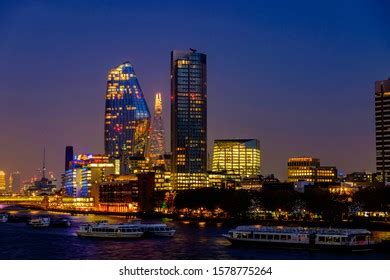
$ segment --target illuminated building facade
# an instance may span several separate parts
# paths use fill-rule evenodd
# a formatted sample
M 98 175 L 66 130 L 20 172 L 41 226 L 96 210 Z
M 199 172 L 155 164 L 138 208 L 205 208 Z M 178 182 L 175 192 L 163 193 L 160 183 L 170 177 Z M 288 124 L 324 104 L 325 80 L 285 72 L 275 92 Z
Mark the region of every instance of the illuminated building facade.
M 318 183 L 332 183 L 337 181 L 337 171 L 336 167 L 328 167 L 320 165 L 320 160 L 315 158 L 307 157 L 293 157 L 288 159 L 288 182 L 297 182 L 302 181 Z
M 261 168 L 260 142 L 256 139 L 228 139 L 224 140 L 215 140 L 213 149 L 212 168 L 212 172 L 224 172 L 227 174 L 235 174 L 243 177 L 254 176 L 259 176 Z
M 105 111 L 105 153 L 111 157 L 116 158 L 121 160 L 121 173 L 125 174 L 129 173 L 128 164 L 129 157 L 143 157 L 145 156 L 150 125 L 150 113 L 145 99 L 132 65 L 128 62 L 126 62 L 111 70 L 108 75 Z
M 151 125 L 151 130 L 149 143 L 148 154 L 150 161 L 153 166 L 158 165 L 164 164 L 165 144 L 165 135 L 163 123 L 162 110 L 162 102 L 161 93 L 156 93 L 155 98 L 154 114 Z
M 390 79 L 375 82 L 375 113 L 376 135 L 376 160 L 377 172 L 380 173 L 383 182 L 390 181 Z
M 113 176 L 106 182 L 101 183 L 99 189 L 99 199 L 98 210 L 112 212 L 136 212 L 140 211 L 145 212 L 153 212 L 154 208 L 153 201 L 153 197 L 155 185 L 154 173 L 148 173 L 144 174 Z
M 173 189 L 179 190 L 202 187 L 207 187 L 207 82 L 206 55 L 191 49 L 190 51 L 178 51 L 176 50 L 171 52 L 171 140 Z
M 0 193 L 5 193 L 6 191 L 6 175 L 4 171 L 0 170 Z
M 115 164 L 110 160 L 108 156 L 102 155 L 80 154 L 82 155 L 77 155 L 71 163 L 71 168 L 65 172 L 65 186 L 66 194 L 71 197 L 88 197 L 93 198 L 95 203 L 98 203 L 99 189 L 99 185 L 106 180 L 109 175 L 115 174 Z

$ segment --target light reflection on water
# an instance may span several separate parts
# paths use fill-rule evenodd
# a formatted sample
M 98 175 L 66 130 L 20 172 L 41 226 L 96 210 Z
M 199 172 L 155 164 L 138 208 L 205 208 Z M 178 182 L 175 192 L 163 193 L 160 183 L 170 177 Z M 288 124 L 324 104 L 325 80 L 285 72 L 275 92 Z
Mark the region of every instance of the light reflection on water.
M 301 250 L 295 250 L 248 248 L 233 247 L 221 235 L 229 230 L 233 226 L 228 226 L 222 223 L 178 221 L 180 222 L 164 221 L 170 226 L 174 227 L 177 231 L 173 238 L 154 238 L 131 240 L 99 240 L 76 237 L 76 231 L 79 225 L 83 223 L 101 220 L 106 220 L 111 223 L 126 222 L 126 218 L 111 216 L 79 216 L 69 216 L 73 223 L 72 228 L 57 228 L 35 229 L 30 227 L 23 223 L 14 223 L 0 224 L 0 259 L 390 259 L 390 252 L 347 253 L 314 252 Z M 390 238 L 390 232 L 373 232 L 376 238 Z

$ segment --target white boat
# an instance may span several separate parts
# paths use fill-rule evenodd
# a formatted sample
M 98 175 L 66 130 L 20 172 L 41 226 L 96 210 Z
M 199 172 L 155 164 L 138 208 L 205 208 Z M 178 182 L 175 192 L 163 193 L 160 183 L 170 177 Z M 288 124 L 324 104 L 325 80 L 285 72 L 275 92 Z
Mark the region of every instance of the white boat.
M 368 250 L 374 248 L 375 242 L 371 238 L 371 232 L 365 229 L 351 229 L 329 228 L 313 228 L 291 227 L 279 227 L 257 226 L 240 226 L 231 230 L 223 236 L 233 244 L 256 245 L 267 247 L 307 248 L 310 249 L 334 249 L 358 251 Z
M 175 234 L 176 230 L 163 223 L 149 223 L 151 224 L 146 223 L 142 223 L 142 221 L 138 219 L 134 219 L 134 220 L 129 221 L 129 224 L 139 226 L 141 229 L 145 234 L 145 235 L 154 236 L 167 237 L 171 237 Z
M 81 225 L 79 229 L 76 233 L 78 236 L 83 237 L 106 238 L 140 238 L 144 233 L 139 226 L 131 224 L 110 224 L 106 221 L 100 221 L 98 222 L 89 224 L 85 224 Z
M 1 214 L 0 215 L 0 223 L 4 223 L 8 222 L 8 214 L 4 213 L 3 213 Z
M 140 227 L 143 232 L 147 235 L 151 235 L 165 237 L 171 237 L 175 234 L 176 230 L 170 227 L 165 224 L 161 223 L 157 224 L 140 224 Z
M 29 221 L 29 225 L 31 225 L 33 227 L 49 227 L 50 225 L 50 217 L 35 217 L 37 218 L 33 218 Z

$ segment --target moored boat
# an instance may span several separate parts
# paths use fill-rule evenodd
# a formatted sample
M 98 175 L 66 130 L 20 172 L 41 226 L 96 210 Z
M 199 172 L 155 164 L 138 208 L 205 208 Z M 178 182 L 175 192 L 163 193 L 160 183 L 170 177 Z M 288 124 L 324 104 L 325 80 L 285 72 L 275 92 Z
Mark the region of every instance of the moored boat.
M 52 219 L 50 225 L 50 226 L 55 227 L 71 227 L 72 223 L 70 219 L 66 218 L 59 218 L 57 219 Z
M 33 217 L 35 218 L 31 218 L 30 222 L 29 220 L 29 225 L 33 227 L 39 228 L 48 227 L 50 226 L 50 217 Z
M 110 224 L 105 221 L 99 221 L 99 222 L 81 225 L 79 229 L 76 233 L 78 236 L 83 237 L 106 238 L 140 238 L 144 233 L 139 226 L 131 224 Z
M 375 244 L 371 237 L 371 232 L 365 229 L 316 228 L 288 227 L 249 226 L 239 226 L 222 235 L 233 244 L 256 245 L 266 247 L 278 247 L 295 248 L 318 249 L 343 250 L 360 251 L 366 251 L 374 248 Z

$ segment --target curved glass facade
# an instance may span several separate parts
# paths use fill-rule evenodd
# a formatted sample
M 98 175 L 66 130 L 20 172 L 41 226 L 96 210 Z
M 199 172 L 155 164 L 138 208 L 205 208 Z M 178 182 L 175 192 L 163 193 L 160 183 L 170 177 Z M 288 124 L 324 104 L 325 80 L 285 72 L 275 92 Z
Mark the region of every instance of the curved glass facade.
M 128 166 L 127 162 L 129 157 L 144 157 L 147 145 L 148 135 L 150 124 L 150 113 L 145 99 L 132 65 L 128 61 L 111 70 L 108 75 L 105 112 L 105 153 L 110 156 L 121 159 L 122 172 L 126 173 Z

